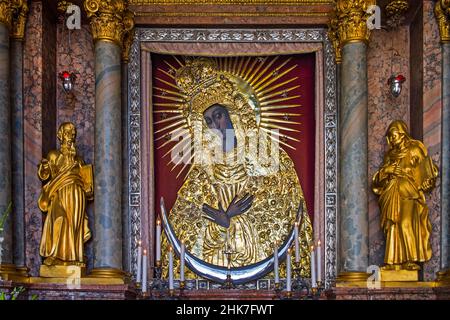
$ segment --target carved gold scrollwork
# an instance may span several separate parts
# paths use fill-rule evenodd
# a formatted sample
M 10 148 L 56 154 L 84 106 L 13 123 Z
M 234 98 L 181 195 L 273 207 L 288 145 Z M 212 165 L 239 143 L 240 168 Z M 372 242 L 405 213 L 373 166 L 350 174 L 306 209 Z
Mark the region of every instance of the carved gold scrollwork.
M 368 43 L 370 35 L 370 31 L 367 25 L 367 21 L 371 14 L 368 10 L 370 6 L 375 4 L 375 0 L 337 0 L 335 10 L 331 13 L 329 25 L 329 31 L 328 35 L 334 46 L 336 54 L 336 61 L 340 63 L 340 49 L 346 44 L 350 42 L 363 42 Z
M 134 17 L 133 13 L 127 10 L 127 1 L 123 0 L 84 0 L 84 7 L 90 20 L 90 23 L 94 41 L 105 40 L 115 42 L 122 47 L 125 34 L 131 31 L 134 25 Z
M 25 0 L 0 0 L 0 23 L 4 24 L 5 25 L 11 30 L 13 24 L 13 20 L 21 11 L 24 6 L 27 8 L 27 5 Z
M 441 0 L 436 2 L 435 7 L 435 14 L 438 24 L 440 33 L 441 41 L 441 42 L 446 43 L 450 42 L 450 0 Z
M 133 42 L 134 32 L 134 15 L 131 11 L 127 10 L 125 13 L 124 23 L 126 24 L 125 29 L 127 30 L 124 35 L 123 41 L 122 54 L 122 60 L 124 63 L 128 63 L 129 59 L 129 53 Z
M 341 52 L 339 35 L 338 30 L 338 23 L 339 21 L 337 15 L 335 11 L 333 11 L 331 15 L 330 20 L 328 27 L 329 28 L 328 35 L 329 39 L 333 46 L 335 51 L 335 59 L 337 64 L 341 63 Z
M 386 14 L 388 18 L 386 22 L 388 26 L 395 28 L 402 24 L 405 18 L 405 15 L 409 8 L 409 2 L 406 0 L 391 0 L 386 6 L 385 8 Z

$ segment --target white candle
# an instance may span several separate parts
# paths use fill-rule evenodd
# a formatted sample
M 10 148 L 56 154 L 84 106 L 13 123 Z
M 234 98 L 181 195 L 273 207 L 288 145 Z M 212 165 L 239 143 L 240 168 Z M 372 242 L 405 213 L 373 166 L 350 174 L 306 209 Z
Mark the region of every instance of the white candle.
M 311 268 L 311 284 L 312 288 L 316 288 L 317 287 L 316 278 L 316 272 L 315 261 L 315 257 L 314 246 L 311 246 L 311 254 L 310 258 Z
M 185 281 L 185 246 L 183 241 L 181 242 L 180 265 L 180 281 Z
M 173 251 L 172 247 L 169 247 L 169 290 L 173 290 L 174 288 L 173 270 Z
M 156 261 L 160 261 L 161 259 L 161 222 L 158 218 L 157 222 L 156 231 Z
M 291 255 L 291 250 L 289 249 L 287 253 L 286 264 L 286 275 L 287 273 L 286 280 L 286 291 L 290 292 L 291 290 L 291 260 L 290 253 Z
M 142 292 L 145 293 L 147 292 L 147 252 L 144 248 L 143 257 L 143 261 L 142 282 Z
M 137 262 L 137 276 L 136 281 L 137 283 L 141 283 L 142 277 L 141 279 L 142 273 L 142 261 L 143 257 L 142 256 L 142 251 L 141 242 L 139 239 L 138 243 L 138 247 Z
M 278 284 L 279 282 L 279 270 L 278 253 L 278 245 L 279 244 L 275 243 L 274 256 L 274 278 L 275 284 Z
M 299 230 L 299 226 L 298 222 L 295 222 L 294 232 L 295 236 L 295 262 L 298 263 L 299 263 L 300 259 L 299 252 L 299 235 L 298 237 Z
M 321 243 L 319 239 L 317 249 L 317 281 L 320 282 L 321 282 Z

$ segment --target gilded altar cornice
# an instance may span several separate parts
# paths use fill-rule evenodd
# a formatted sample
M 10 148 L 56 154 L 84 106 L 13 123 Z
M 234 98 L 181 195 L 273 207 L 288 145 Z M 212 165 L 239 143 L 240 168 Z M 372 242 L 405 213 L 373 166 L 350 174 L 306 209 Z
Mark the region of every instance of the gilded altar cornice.
M 132 12 L 127 9 L 128 5 L 126 0 L 84 0 L 84 8 L 90 21 L 91 31 L 95 42 L 100 40 L 111 41 L 121 46 L 122 46 L 125 35 L 133 29 L 134 25 L 134 16 Z
M 129 0 L 129 5 L 139 5 L 143 6 L 148 5 L 314 5 L 329 4 L 333 4 L 334 1 L 330 0 Z
M 375 4 L 376 0 L 337 0 L 334 11 L 331 12 L 328 26 L 329 30 L 328 35 L 335 49 L 336 61 L 338 64 L 341 60 L 341 50 L 344 45 L 351 42 L 362 42 L 369 43 L 370 31 L 367 25 L 367 20 L 370 15 L 367 10 L 370 6 Z
M 27 0 L 0 0 L 0 23 L 1 23 L 7 26 L 7 28 L 11 30 L 14 18 L 20 10 L 23 5 L 26 1 Z
M 438 23 L 440 34 L 442 44 L 443 43 L 449 43 L 450 41 L 450 0 L 441 0 L 436 2 L 435 7 L 435 15 Z

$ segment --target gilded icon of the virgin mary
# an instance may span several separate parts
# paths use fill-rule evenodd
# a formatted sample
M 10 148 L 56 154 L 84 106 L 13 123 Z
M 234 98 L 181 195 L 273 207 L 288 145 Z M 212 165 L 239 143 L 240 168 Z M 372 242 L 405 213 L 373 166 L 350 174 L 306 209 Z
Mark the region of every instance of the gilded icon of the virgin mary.
M 185 136 L 174 149 L 174 154 L 184 155 L 174 164 L 189 168 L 184 183 L 178 192 L 176 201 L 170 211 L 169 221 L 178 239 L 184 242 L 187 250 L 196 257 L 212 265 L 221 266 L 242 267 L 262 261 L 273 254 L 275 246 L 286 240 L 297 220 L 300 224 L 300 238 L 305 273 L 309 271 L 308 249 L 313 235 L 301 185 L 292 160 L 280 146 L 288 135 L 280 132 L 284 128 L 282 124 L 295 122 L 272 118 L 278 108 L 261 103 L 263 79 L 249 78 L 230 71 L 220 70 L 216 60 L 208 58 L 187 59 L 174 74 L 178 90 L 177 116 L 185 121 L 169 133 L 173 136 Z M 273 90 L 265 90 L 273 95 L 266 94 L 266 100 L 277 95 Z M 226 253 L 231 250 L 232 254 L 231 262 Z M 271 133 L 272 128 L 281 129 Z M 167 243 L 165 239 L 163 250 Z

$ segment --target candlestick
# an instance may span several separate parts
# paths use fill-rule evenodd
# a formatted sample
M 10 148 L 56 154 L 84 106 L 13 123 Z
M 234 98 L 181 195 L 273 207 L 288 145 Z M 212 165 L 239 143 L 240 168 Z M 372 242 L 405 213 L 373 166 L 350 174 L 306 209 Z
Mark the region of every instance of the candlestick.
M 274 256 L 274 280 L 275 284 L 278 284 L 279 282 L 279 269 L 278 252 L 278 245 L 279 244 L 275 243 Z
M 145 293 L 147 292 L 147 252 L 144 248 L 143 257 L 143 263 L 142 280 L 142 292 Z
M 312 288 L 316 288 L 317 287 L 316 278 L 316 272 L 315 261 L 315 257 L 314 246 L 311 246 L 311 254 L 310 258 L 311 268 L 311 286 Z
M 169 247 L 169 290 L 173 290 L 174 288 L 173 270 L 173 251 L 172 247 Z
M 185 281 L 185 270 L 184 272 L 185 266 L 185 246 L 183 241 L 181 242 L 180 263 L 180 280 L 181 282 Z
M 321 243 L 319 239 L 317 249 L 317 281 L 321 283 Z
M 298 237 L 299 230 L 299 226 L 298 222 L 295 222 L 294 230 L 295 238 L 295 262 L 298 263 L 299 263 L 300 259 L 299 254 L 299 235 Z
M 291 250 L 289 249 L 287 253 L 286 264 L 286 275 L 287 273 L 286 280 L 286 291 L 290 292 L 291 290 L 291 260 L 290 253 L 291 255 Z
M 156 261 L 160 261 L 161 259 L 161 222 L 158 217 L 157 221 L 156 230 Z
M 141 277 L 142 275 L 142 261 L 143 257 L 142 256 L 142 251 L 141 242 L 139 239 L 138 243 L 138 247 L 137 262 L 137 276 L 136 281 L 137 283 L 141 283 L 142 281 Z

